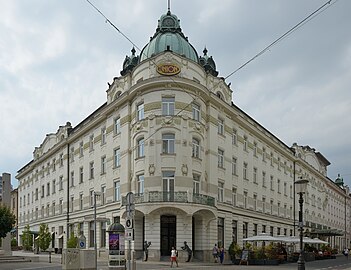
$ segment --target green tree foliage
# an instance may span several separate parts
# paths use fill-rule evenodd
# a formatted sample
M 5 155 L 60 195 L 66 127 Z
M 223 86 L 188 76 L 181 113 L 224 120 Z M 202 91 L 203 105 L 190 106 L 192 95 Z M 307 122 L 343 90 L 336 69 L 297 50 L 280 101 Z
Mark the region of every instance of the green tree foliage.
M 24 229 L 22 237 L 22 241 L 24 250 L 31 250 L 33 245 L 33 237 L 31 232 L 30 229 L 29 225 L 27 224 Z
M 78 237 L 74 235 L 74 232 L 72 231 L 71 230 L 70 237 L 67 242 L 67 248 L 77 248 L 78 244 Z
M 12 213 L 9 207 L 2 205 L 0 205 L 0 238 L 2 238 L 6 237 L 6 234 L 10 232 L 14 225 L 15 225 L 16 219 L 15 215 Z
M 42 224 L 44 223 L 40 224 L 39 233 L 39 238 L 38 240 L 39 248 L 44 251 L 48 249 L 49 246 L 51 241 L 52 241 L 52 237 L 47 224 Z

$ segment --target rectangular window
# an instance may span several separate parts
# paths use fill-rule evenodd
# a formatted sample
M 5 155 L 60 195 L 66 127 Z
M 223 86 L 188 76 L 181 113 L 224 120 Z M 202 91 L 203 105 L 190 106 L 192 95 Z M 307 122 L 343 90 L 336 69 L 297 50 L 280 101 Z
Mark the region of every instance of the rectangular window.
M 163 171 L 162 174 L 162 181 L 163 201 L 174 201 L 174 199 L 175 175 L 174 171 Z
M 52 170 L 55 171 L 56 169 L 56 159 L 53 159 L 52 165 L 53 163 L 52 167 Z
M 100 229 L 101 227 L 100 234 L 100 240 L 101 238 L 100 242 L 100 244 L 101 242 L 100 247 L 106 247 L 106 222 L 100 222 Z
M 247 203 L 248 201 L 248 193 L 246 192 L 244 192 L 244 209 L 247 209 L 248 205 Z
M 70 183 L 70 187 L 74 187 L 74 171 L 72 171 L 71 174 L 71 178 L 70 181 L 71 179 Z
M 143 194 L 144 192 L 144 175 L 138 175 L 137 180 L 137 189 L 139 194 Z
M 270 188 L 273 192 L 274 188 L 274 181 L 273 183 L 274 179 L 272 175 L 270 177 Z
M 192 112 L 193 120 L 198 121 L 200 121 L 200 106 L 197 104 L 193 103 L 192 106 Z
M 254 142 L 254 145 L 253 154 L 256 158 L 257 156 L 257 144 L 258 143 Z
M 253 205 L 254 211 L 257 211 L 257 196 L 255 193 L 253 196 Z
M 118 148 L 114 150 L 114 166 L 115 168 L 120 166 L 120 148 Z
M 264 172 L 262 172 L 262 187 L 266 187 L 266 173 Z
M 59 190 L 63 190 L 63 176 L 60 176 L 59 179 Z
M 224 168 L 224 151 L 220 149 L 218 149 L 218 167 L 220 168 Z
M 103 185 L 101 187 L 101 198 L 100 196 L 101 203 L 103 206 L 106 202 L 106 187 L 107 186 Z
M 277 192 L 280 193 L 281 193 L 281 189 L 280 184 L 281 182 L 279 178 L 277 181 Z
M 52 215 L 55 216 L 56 212 L 56 208 L 55 210 L 56 206 L 54 201 L 52 204 Z
M 61 153 L 59 159 L 59 163 L 61 168 L 63 165 L 63 153 Z
M 115 134 L 119 134 L 121 132 L 120 127 L 121 129 L 120 122 L 120 117 L 119 117 L 115 119 L 114 122 L 114 132 Z
M 71 147 L 70 152 L 70 161 L 73 162 L 74 160 L 74 147 Z
M 81 141 L 79 147 L 79 153 L 80 157 L 82 157 L 84 153 L 84 148 L 83 141 Z
M 224 183 L 220 182 L 218 182 L 218 202 L 223 202 L 224 198 Z
M 101 145 L 107 144 L 106 143 L 106 127 L 103 127 L 101 130 Z
M 83 210 L 83 193 L 80 193 L 79 196 L 79 209 L 82 210 Z
M 162 100 L 162 115 L 174 115 L 175 99 L 174 97 L 163 97 Z
M 50 183 L 47 183 L 47 196 L 51 195 L 50 194 Z M 29 193 L 28 195 L 28 200 L 29 198 Z M 29 201 L 28 202 L 29 204 Z
M 218 120 L 218 134 L 223 135 L 224 135 L 224 120 L 220 118 Z
M 139 140 L 138 138 L 137 145 L 137 157 L 139 158 L 144 157 L 145 153 L 144 152 L 144 138 L 140 138 Z
M 253 169 L 253 182 L 257 184 L 257 169 L 255 166 Z
M 232 188 L 232 202 L 233 206 L 236 206 L 237 204 L 237 189 L 236 188 Z
M 115 181 L 114 184 L 114 201 L 120 201 L 120 181 Z
M 173 134 L 162 134 L 162 153 L 165 154 L 171 154 L 175 153 L 175 135 Z
M 45 194 L 44 193 L 45 189 L 43 184 L 41 187 L 41 198 L 44 198 Z
M 287 184 L 288 183 L 284 182 L 284 195 L 287 196 Z
M 244 222 L 243 225 L 243 237 L 246 238 L 248 237 L 248 222 Z
M 84 177 L 84 175 L 83 172 L 84 174 L 83 167 L 80 167 L 79 170 L 79 183 L 83 183 Z
M 266 198 L 264 197 L 262 197 L 262 212 L 265 213 L 266 213 Z
M 237 145 L 237 131 L 235 130 L 233 130 L 232 137 L 232 143 L 233 145 Z
M 71 195 L 70 200 L 70 212 L 73 212 L 74 210 L 74 195 Z
M 59 202 L 59 214 L 62 214 L 63 212 L 63 199 L 60 199 Z
M 198 139 L 194 138 L 192 140 L 192 157 L 199 158 L 200 158 L 200 143 Z
M 137 120 L 139 121 L 144 119 L 144 104 L 142 103 L 138 105 L 137 108 Z
M 193 174 L 193 193 L 196 194 L 200 194 L 200 175 L 196 174 Z
M 243 147 L 244 151 L 248 151 L 248 140 L 247 142 L 248 139 L 245 135 L 244 138 L 244 142 Z
M 237 159 L 234 157 L 232 157 L 232 175 L 237 175 Z
M 106 156 L 102 156 L 104 157 L 101 157 L 101 174 L 105 174 L 106 172 Z
M 90 221 L 92 222 L 89 222 L 89 247 L 94 247 L 95 239 L 95 225 L 94 221 Z
M 89 167 L 89 177 L 90 179 L 94 179 L 94 162 L 92 162 L 94 161 L 90 162 Z
M 94 135 L 92 135 L 94 134 L 90 135 L 89 140 L 89 150 L 90 152 L 94 150 Z
M 91 207 L 95 206 L 94 205 L 94 190 L 90 190 L 89 193 L 89 199 L 90 197 L 89 202 Z
M 36 188 L 35 193 L 35 200 L 38 200 L 38 191 L 39 193 L 38 188 Z M 21 204 L 20 206 L 22 206 Z
M 243 179 L 248 180 L 248 175 L 247 171 L 248 167 L 248 164 L 244 162 L 243 165 Z

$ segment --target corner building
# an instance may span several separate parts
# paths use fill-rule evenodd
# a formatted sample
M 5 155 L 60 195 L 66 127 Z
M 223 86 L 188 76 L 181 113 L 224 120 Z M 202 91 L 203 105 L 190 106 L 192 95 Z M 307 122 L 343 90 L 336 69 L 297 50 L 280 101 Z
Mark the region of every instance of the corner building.
M 38 231 L 40 223 L 47 223 L 53 235 L 52 247 L 59 251 L 66 246 L 67 238 L 72 230 L 77 233 L 83 232 L 87 239 L 87 248 L 94 248 L 94 221 L 93 217 L 94 191 L 100 192 L 97 202 L 97 244 L 100 256 L 108 255 L 108 235 L 105 230 L 114 222 L 126 223 L 126 194 L 132 191 L 135 195 L 134 237 L 132 242 L 138 258 L 142 256 L 144 240 L 151 241 L 149 249 L 149 260 L 159 260 L 163 256 L 169 256 L 172 245 L 180 248 L 186 240 L 198 260 L 211 260 L 211 251 L 215 242 L 227 249 L 232 241 L 242 243 L 243 238 L 264 232 L 274 235 L 295 235 L 296 231 L 298 205 L 294 193 L 294 181 L 303 175 L 311 179 L 305 205 L 307 222 L 306 232 L 327 229 L 343 235 L 334 237 L 333 245 L 341 245 L 344 238 L 345 201 L 349 199 L 344 190 L 327 178 L 327 167 L 330 163 L 319 153 L 308 147 L 286 145 L 243 111 L 232 102 L 232 90 L 218 74 L 214 60 L 205 49 L 200 57 L 181 30 L 178 18 L 169 12 L 160 18 L 155 34 L 138 56 L 133 48 L 131 55 L 126 57 L 120 77 L 114 78 L 107 91 L 107 101 L 74 128 L 70 123 L 59 127 L 56 133 L 47 134 L 42 144 L 34 149 L 33 160 L 18 171 L 20 208 L 19 213 L 19 236 L 23 233 L 24 227 L 28 224 L 33 232 Z

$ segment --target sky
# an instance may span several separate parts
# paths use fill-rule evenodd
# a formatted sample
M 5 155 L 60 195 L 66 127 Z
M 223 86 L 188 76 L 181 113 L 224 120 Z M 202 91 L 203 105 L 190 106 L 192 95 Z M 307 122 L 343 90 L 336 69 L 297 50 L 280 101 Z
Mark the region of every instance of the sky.
M 85 0 L 42 0 L 0 0 L 0 173 L 7 172 L 11 174 L 14 187 L 18 185 L 15 177 L 18 170 L 32 160 L 34 148 L 41 145 L 47 133 L 56 133 L 59 127 L 69 121 L 75 126 L 106 101 L 107 83 L 119 76 L 125 56 L 130 54 L 132 44 L 115 29 Z M 335 180 L 339 172 L 346 183 L 351 186 L 350 154 L 351 150 L 351 33 L 351 0 L 333 0 L 323 11 L 253 61 L 226 79 L 233 91 L 233 102 L 287 145 L 291 147 L 294 142 L 314 148 L 330 161 L 328 168 L 328 178 Z M 327 2 L 327 0 L 264 0 L 172 0 L 170 11 L 178 16 L 183 31 L 200 56 L 205 46 L 215 61 L 220 76 L 225 77 L 242 65 L 287 31 Z M 160 16 L 167 12 L 167 0 L 89 0 L 124 34 L 140 49 L 144 47 L 154 33 Z

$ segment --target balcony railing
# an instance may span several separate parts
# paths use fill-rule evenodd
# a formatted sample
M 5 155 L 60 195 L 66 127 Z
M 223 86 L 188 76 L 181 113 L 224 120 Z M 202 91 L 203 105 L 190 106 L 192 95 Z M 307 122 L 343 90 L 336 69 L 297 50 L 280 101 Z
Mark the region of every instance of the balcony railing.
M 210 206 L 215 206 L 215 198 L 213 197 L 201 194 L 195 194 L 188 192 L 168 192 L 152 191 L 148 192 L 146 191 L 145 193 L 135 194 L 134 199 L 134 203 L 137 204 L 149 202 L 153 203 L 162 202 L 190 203 L 199 204 Z M 126 206 L 127 200 L 126 202 L 126 197 L 122 197 L 122 204 Z

